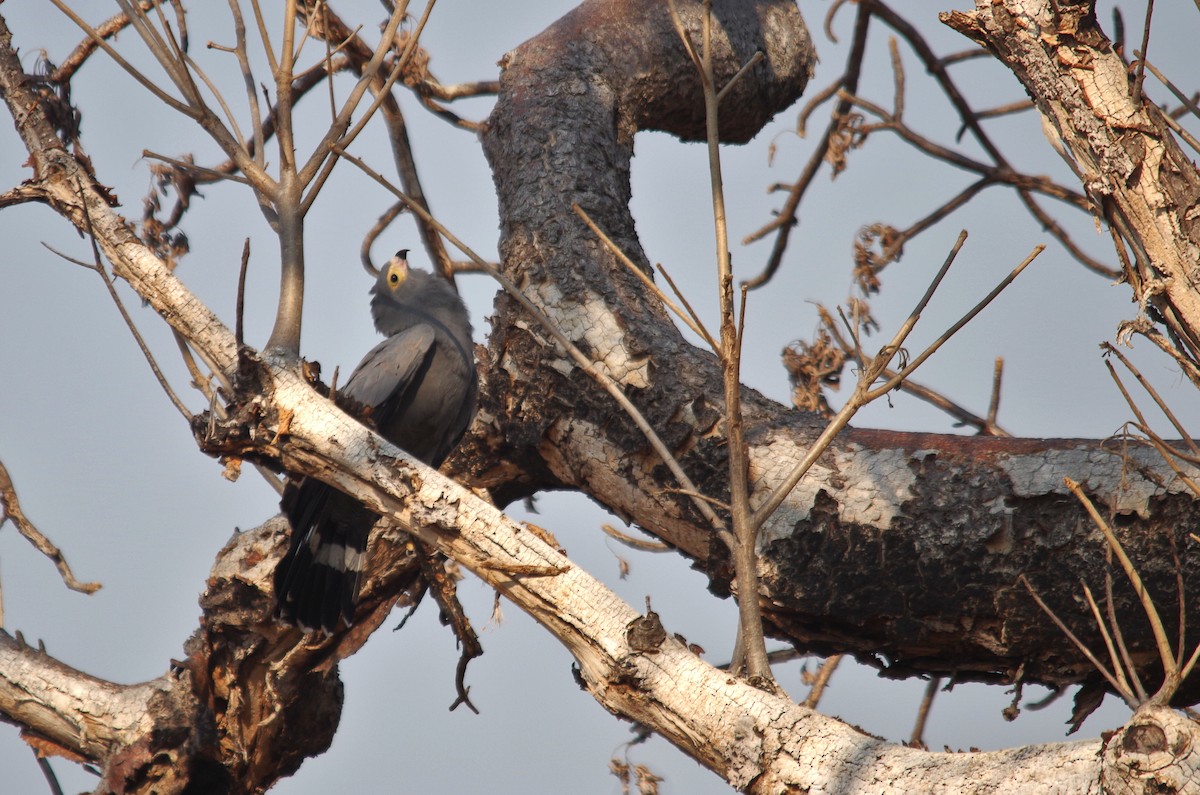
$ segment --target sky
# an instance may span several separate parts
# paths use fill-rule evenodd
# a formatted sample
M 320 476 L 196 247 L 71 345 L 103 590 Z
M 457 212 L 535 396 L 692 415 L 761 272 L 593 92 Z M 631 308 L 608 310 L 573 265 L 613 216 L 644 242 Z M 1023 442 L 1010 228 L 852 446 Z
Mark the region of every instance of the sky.
M 105 585 L 92 597 L 66 591 L 52 566 L 8 526 L 0 530 L 0 571 L 5 629 L 44 640 L 51 655 L 97 676 L 130 683 L 160 676 L 197 624 L 197 601 L 215 554 L 236 529 L 254 527 L 277 512 L 275 493 L 249 470 L 234 484 L 221 478 L 221 465 L 197 452 L 187 425 L 162 394 L 97 276 L 45 249 L 90 259 L 90 247 L 47 207 L 25 206 L 0 211 L 0 373 L 0 451 L 30 519 L 63 549 L 78 578 Z M 726 793 L 725 783 L 658 738 L 632 748 L 629 725 L 610 716 L 573 683 L 568 653 L 510 603 L 495 618 L 492 592 L 468 574 L 459 591 L 486 651 L 467 672 L 478 715 L 451 711 L 457 655 L 452 636 L 425 605 L 401 632 L 382 631 L 341 667 L 347 702 L 333 747 L 272 790 L 285 795 L 345 789 L 364 792 L 621 792 L 607 765 L 616 756 L 663 775 L 662 793 Z M 883 291 L 871 304 L 888 337 L 908 313 L 963 227 L 970 239 L 910 341 L 914 349 L 935 338 L 1040 242 L 1049 248 L 1020 280 L 921 369 L 918 379 L 981 414 L 987 407 L 994 357 L 1007 362 L 999 422 L 1016 436 L 1101 437 L 1117 432 L 1130 414 L 1109 380 L 1097 346 L 1136 311 L 1127 288 L 1082 270 L 1026 215 L 1013 194 L 995 187 L 912 243 L 883 276 Z M 835 305 L 851 294 L 850 253 L 856 230 L 877 220 L 907 227 L 974 178 L 916 155 L 882 132 L 850 156 L 849 169 L 835 180 L 818 175 L 779 276 L 749 298 L 744 381 L 782 403 L 789 397 L 780 349 L 818 329 L 815 304 Z M 727 660 L 736 622 L 734 604 L 708 594 L 703 577 L 675 555 L 652 555 L 619 547 L 599 530 L 616 519 L 579 495 L 549 494 L 510 512 L 552 530 L 574 560 L 636 606 L 649 595 L 667 627 L 704 647 L 711 662 Z M 315 204 L 307 231 L 308 288 L 302 353 L 331 369 L 351 367 L 376 341 L 367 309 L 368 279 L 358 263 L 358 243 L 391 199 L 344 163 Z M 633 209 L 648 258 L 667 267 L 705 318 L 715 318 L 714 258 L 705 150 L 658 133 L 636 138 Z M 216 148 L 104 57 L 95 57 L 74 83 L 86 150 L 133 220 L 151 181 L 143 150 L 215 164 Z M 269 335 L 278 280 L 272 236 L 243 186 L 206 186 L 183 224 L 192 244 L 178 275 L 231 326 L 242 239 L 253 241 L 246 314 L 247 340 L 260 346 Z M 402 97 L 421 176 L 436 216 L 478 251 L 495 259 L 498 223 L 491 177 L 477 141 Z M 504 4 L 441 0 L 423 37 L 442 83 L 496 78 L 499 58 L 574 6 L 565 0 Z M 795 178 L 816 141 L 795 134 L 797 104 L 749 144 L 723 150 L 735 274 L 741 279 L 757 274 L 771 246 L 736 242 L 768 221 L 783 199 L 766 188 Z M 1063 739 L 1069 699 L 1006 724 L 999 713 L 1011 698 L 1001 687 L 959 686 L 937 698 L 925 737 L 931 748 L 993 748 Z M 835 676 L 820 709 L 894 741 L 908 739 L 925 683 L 883 681 L 870 669 L 848 664 Z M 81 36 L 48 2 L 16 0 L 0 6 L 30 72 L 42 47 L 60 61 Z M 1187 84 L 1187 54 L 1200 33 L 1200 16 L 1187 4 L 1160 4 L 1150 52 L 1156 65 Z M 1010 157 L 1022 168 L 1071 180 L 1030 113 L 987 123 Z M 901 48 L 908 77 L 906 118 L 928 136 L 952 145 L 958 124 L 912 54 Z M 855 425 L 957 433 L 949 417 L 905 395 L 864 409 Z M 829 3 L 802 1 L 821 59 L 807 97 L 842 70 L 854 9 L 843 9 L 833 22 L 838 44 L 820 32 Z M 203 44 L 232 40 L 228 11 L 191 16 L 192 53 L 223 86 L 237 77 L 230 57 Z M 1166 359 L 1139 341 L 1131 355 L 1187 422 L 1200 420 L 1195 393 Z M 954 76 L 980 108 L 1024 97 L 1012 76 L 985 61 L 955 66 Z M 123 285 L 120 293 L 174 386 L 186 394 L 187 378 L 164 324 Z M 0 726 L 0 766 L 11 792 L 48 792 L 31 753 L 11 726 Z M 969 44 L 936 22 L 935 11 L 968 6 L 960 0 L 895 2 L 944 54 Z M 863 93 L 886 107 L 892 103 L 886 32 L 873 31 Z M 1111 244 L 1089 218 L 1045 200 L 1081 246 L 1111 263 Z M 29 177 L 21 142 L 8 124 L 0 125 L 0 191 Z M 482 344 L 496 287 L 483 275 L 459 279 Z M 382 16 L 378 2 L 359 0 L 333 6 L 370 38 Z M 406 218 L 376 244 L 377 258 L 405 246 L 423 261 L 413 225 Z M 392 162 L 377 124 L 351 150 L 384 171 Z M 1111 700 L 1081 731 L 1088 738 L 1121 724 L 1127 712 Z M 52 762 L 67 792 L 93 789 L 95 778 L 64 760 Z M 818 660 L 780 665 L 776 676 L 795 698 L 807 695 L 800 675 Z M 299 137 L 301 149 L 312 145 L 328 112 L 316 97 Z M 117 45 L 132 62 L 153 70 L 136 36 L 126 32 Z M 481 98 L 453 106 L 463 117 L 483 119 L 492 101 Z M 1127 28 L 1139 32 L 1143 3 L 1122 3 Z M 98 22 L 116 9 L 91 3 L 87 18 Z M 194 391 L 184 396 L 193 412 L 205 407 Z M 828 117 L 828 104 L 813 114 L 813 130 Z M 1112 4 L 1101 3 L 1100 20 L 1109 28 Z

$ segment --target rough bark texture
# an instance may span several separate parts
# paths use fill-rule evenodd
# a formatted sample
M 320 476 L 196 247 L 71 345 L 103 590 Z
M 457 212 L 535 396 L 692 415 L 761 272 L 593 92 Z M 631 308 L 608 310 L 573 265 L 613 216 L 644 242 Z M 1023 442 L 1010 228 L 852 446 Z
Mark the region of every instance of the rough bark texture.
M 527 530 L 451 481 L 422 468 L 318 395 L 296 373 L 237 350 L 231 333 L 132 234 L 88 169 L 64 150 L 27 86 L 0 18 L 0 89 L 33 159 L 32 190 L 79 229 L 92 231 L 119 273 L 242 392 L 234 417 L 200 440 L 207 450 L 271 461 L 335 484 L 467 567 L 537 619 L 576 655 L 584 683 L 605 708 L 657 731 L 737 787 L 756 792 L 1063 791 L 1158 791 L 1178 790 L 1200 776 L 1195 725 L 1166 710 L 1144 710 L 1111 740 L 1023 748 L 984 754 L 931 754 L 888 744 L 727 676 L 662 632 L 632 632 L 649 622 Z M 1020 662 L 1042 682 L 1077 681 L 1087 667 L 1014 586 L 1024 573 L 1074 622 L 1073 583 L 1099 577 L 1104 558 L 1099 539 L 1060 484 L 1070 474 L 1121 518 L 1123 539 L 1155 595 L 1169 603 L 1175 582 L 1168 550 L 1180 527 L 1195 527 L 1196 511 L 1165 466 L 1090 442 L 985 440 L 851 431 L 824 459 L 762 535 L 762 600 L 776 631 L 803 646 L 885 654 L 895 669 L 1006 677 Z M 590 2 L 506 58 L 502 93 L 484 140 L 501 200 L 504 269 L 630 392 L 708 494 L 725 494 L 719 379 L 711 357 L 687 347 L 662 312 L 574 218 L 569 205 L 578 201 L 639 263 L 645 264 L 627 208 L 632 135 L 651 126 L 694 138 L 700 116 L 694 74 L 658 1 Z M 401 533 L 377 528 L 361 618 L 349 633 L 316 642 L 270 621 L 270 570 L 283 548 L 279 520 L 234 538 L 220 554 L 202 601 L 205 615 L 180 668 L 150 683 L 122 688 L 98 682 L 0 635 L 0 709 L 61 748 L 105 764 L 104 788 L 120 792 L 260 791 L 328 744 L 340 709 L 340 686 L 330 668 L 379 626 L 413 571 Z M 676 545 L 710 573 L 716 590 L 730 588 L 728 564 L 687 504 L 664 496 L 672 484 L 629 422 L 503 298 L 487 358 L 485 407 L 466 455 L 478 479 L 509 500 L 543 487 L 578 487 Z M 802 20 L 791 2 L 718 3 L 718 73 L 724 81 L 759 48 L 768 56 L 729 97 L 729 140 L 744 140 L 798 95 L 807 78 L 811 52 Z M 816 421 L 746 392 L 753 472 L 759 493 L 780 478 L 816 432 Z M 107 695 L 94 705 L 63 698 L 77 682 Z M 1193 613 L 1200 584 L 1185 558 L 1184 573 Z M 1126 621 L 1126 640 L 1144 647 L 1142 624 Z M 93 705 L 113 718 L 91 727 Z M 682 3 L 694 32 L 698 3 Z
M 847 431 L 787 501 L 761 537 L 761 598 L 772 632 L 807 651 L 850 652 L 895 674 L 934 673 L 996 681 L 1017 678 L 1057 685 L 1082 681 L 1093 669 L 1036 605 L 1016 579 L 1024 574 L 1079 635 L 1097 642 L 1088 608 L 1060 584 L 1085 582 L 1102 588 L 1106 557 L 1102 539 L 1062 484 L 1064 475 L 1083 482 L 1097 503 L 1112 509 L 1151 592 L 1168 605 L 1176 598 L 1172 544 L 1183 555 L 1188 594 L 1200 594 L 1200 570 L 1187 561 L 1186 533 L 1198 514 L 1190 492 L 1155 454 L 1084 440 L 973 439 L 942 435 Z M 629 209 L 632 135 L 637 128 L 665 129 L 691 137 L 702 102 L 693 66 L 680 47 L 664 8 L 654 3 L 584 3 L 578 10 L 505 57 L 500 96 L 484 139 L 501 206 L 503 267 L 568 335 L 621 383 L 706 494 L 728 497 L 720 373 L 712 355 L 687 345 L 659 306 L 570 210 L 579 203 L 637 264 L 647 265 Z M 479 464 L 474 473 L 503 503 L 542 488 L 577 488 L 691 556 L 721 594 L 735 587 L 724 548 L 685 499 L 670 493 L 677 486 L 631 422 L 615 413 L 612 401 L 555 349 L 512 301 L 499 298 L 484 402 L 490 422 L 466 456 Z M 811 53 L 807 37 L 787 27 L 798 22 L 795 6 L 764 2 L 769 59 L 739 85 L 757 101 L 727 98 L 728 142 L 744 141 L 750 122 L 762 124 L 804 87 Z M 760 502 L 785 476 L 820 429 L 819 419 L 780 406 L 747 389 L 744 405 L 755 493 Z M 717 3 L 717 14 L 732 43 L 717 64 L 727 80 L 762 42 L 738 37 L 751 7 Z M 1119 609 L 1139 654 L 1154 647 L 1131 590 L 1118 587 Z M 636 38 L 621 29 L 637 8 L 642 21 Z M 660 48 L 653 79 L 646 78 L 649 46 Z
M 1133 252 L 1134 264 L 1125 271 L 1143 311 L 1153 306 L 1162 322 L 1179 337 L 1179 346 L 1193 358 L 1200 349 L 1200 229 L 1200 173 L 1180 147 L 1157 105 L 1137 93 L 1126 65 L 1097 23 L 1094 1 L 1006 0 L 1002 3 L 976 0 L 977 10 L 971 13 L 953 12 L 941 15 L 942 21 L 985 46 L 1015 74 L 1062 140 L 1069 161 L 1095 205 L 1097 214 L 1120 230 Z M 1151 325 L 1144 317 L 1133 328 L 1139 331 Z

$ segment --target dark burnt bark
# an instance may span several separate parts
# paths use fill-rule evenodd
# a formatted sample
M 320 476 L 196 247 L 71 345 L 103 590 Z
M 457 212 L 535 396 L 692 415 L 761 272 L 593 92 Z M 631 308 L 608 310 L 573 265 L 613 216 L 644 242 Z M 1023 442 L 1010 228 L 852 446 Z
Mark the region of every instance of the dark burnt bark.
M 1078 628 L 1087 628 L 1074 591 L 1079 578 L 1099 588 L 1105 557 L 1099 537 L 1060 484 L 1063 474 L 1076 478 L 1117 517 L 1127 548 L 1160 604 L 1171 605 L 1177 551 L 1192 609 L 1199 592 L 1182 530 L 1196 526 L 1196 508 L 1172 474 L 1143 451 L 1130 458 L 1097 442 L 1009 440 L 849 431 L 762 534 L 763 603 L 775 631 L 803 647 L 884 656 L 892 671 L 1007 678 L 1023 663 L 1026 680 L 1076 682 L 1088 668 L 1015 585 L 1022 573 Z M 646 265 L 628 209 L 630 148 L 636 129 L 659 128 L 694 138 L 700 106 L 693 71 L 656 1 L 587 4 L 507 59 L 503 93 L 485 140 L 501 199 L 504 269 L 630 391 L 707 494 L 726 494 L 719 379 L 711 356 L 688 347 L 661 311 L 574 219 L 571 203 L 583 205 L 639 263 Z M 115 689 L 110 700 L 145 722 L 78 748 L 79 737 L 64 731 L 64 747 L 107 762 L 106 787 L 128 792 L 262 789 L 326 746 L 336 726 L 341 690 L 331 667 L 378 627 L 415 570 L 397 530 L 379 531 L 359 622 L 346 634 L 310 643 L 270 619 L 269 571 L 283 550 L 279 520 L 237 537 L 220 554 L 203 601 L 205 616 L 179 668 L 150 684 Z M 508 501 L 541 488 L 579 488 L 672 543 L 709 572 L 717 592 L 730 588 L 728 563 L 690 506 L 663 490 L 675 486 L 629 423 L 595 387 L 545 344 L 533 323 L 502 298 L 487 362 L 487 403 L 472 447 L 459 460 L 475 460 L 476 476 Z M 0 19 L 0 81 L 48 202 L 80 229 L 93 230 L 106 255 L 179 333 L 200 344 L 222 372 L 233 374 L 237 358 L 232 335 L 165 272 L 113 211 L 89 171 L 61 146 L 26 87 Z M 800 93 L 811 57 L 802 22 L 792 3 L 717 3 L 719 39 L 732 41 L 717 70 L 724 81 L 760 47 L 768 55 L 729 98 L 729 140 L 744 140 Z M 419 501 L 395 486 L 394 452 L 363 476 L 361 462 L 321 457 L 312 428 L 336 427 L 340 439 L 364 432 L 352 422 L 330 426 L 332 409 L 294 376 L 283 390 L 296 411 L 293 431 L 305 444 L 286 438 L 278 416 L 263 419 L 245 455 L 284 456 L 287 465 L 342 486 L 389 483 L 378 510 L 415 516 L 414 533 L 442 522 L 461 531 L 439 538 L 451 547 L 466 524 L 501 523 L 464 498 L 452 507 L 438 494 Z M 778 480 L 820 428 L 815 418 L 786 410 L 748 390 L 745 401 L 754 476 L 761 489 Z M 672 740 L 740 786 L 773 786 L 761 773 L 766 737 L 756 726 L 742 735 L 753 752 L 718 745 L 710 733 Z M 641 695 L 606 656 L 584 672 L 593 691 L 620 690 L 608 706 L 627 717 Z M 776 713 L 789 719 L 771 737 L 798 745 L 830 736 L 821 718 L 785 704 Z M 0 638 L 4 684 L 17 684 L 29 666 L 57 667 L 41 653 Z M 963 768 L 957 782 L 980 780 L 967 755 L 903 756 L 895 777 L 935 764 Z M 860 761 L 880 756 L 877 745 L 859 743 L 835 759 L 842 773 L 887 782 Z M 510 594 L 552 587 L 563 571 L 523 581 L 479 566 Z M 1149 648 L 1142 625 L 1122 595 L 1125 638 L 1137 649 Z M 744 685 L 718 673 L 712 679 L 740 689 L 729 703 L 749 704 Z M 541 621 L 561 619 L 548 595 L 538 606 Z M 662 660 L 690 655 L 668 637 Z M 618 626 L 627 627 L 629 608 L 613 598 Z M 1031 758 L 1022 748 L 1010 754 L 1019 768 Z M 261 406 L 279 399 L 264 381 Z M 83 680 L 76 672 L 57 670 L 60 681 Z M 817 770 L 813 765 L 786 764 L 786 772 Z M 655 728 L 666 733 L 682 722 L 662 720 Z M 1082 764 L 1093 782 L 1090 750 Z M 697 4 L 686 4 L 693 31 Z
M 1080 578 L 1102 592 L 1106 557 L 1102 539 L 1062 484 L 1064 475 L 1083 481 L 1097 503 L 1111 507 L 1151 592 L 1166 606 L 1176 601 L 1173 547 L 1180 552 L 1191 611 L 1200 606 L 1200 574 L 1188 564 L 1186 531 L 1198 517 L 1192 497 L 1160 460 L 1142 450 L 1125 465 L 1121 451 L 1096 441 L 983 439 L 849 430 L 764 531 L 761 596 L 771 631 L 805 651 L 850 652 L 897 675 L 924 673 L 1007 681 L 1015 677 L 1056 685 L 1080 681 L 1092 669 L 1017 582 L 1024 574 L 1077 632 L 1094 641 L 1090 616 L 1077 597 Z M 728 495 L 719 368 L 710 353 L 688 346 L 653 298 L 607 252 L 570 209 L 579 203 L 636 263 L 647 266 L 628 207 L 633 136 L 638 129 L 660 129 L 694 139 L 702 103 L 693 65 L 680 45 L 662 3 L 587 3 L 505 57 L 500 96 L 483 140 L 500 197 L 503 269 L 621 383 L 705 493 L 721 499 Z M 679 548 L 709 574 L 714 592 L 734 588 L 725 551 L 685 499 L 666 491 L 677 486 L 634 427 L 584 374 L 574 370 L 512 302 L 501 296 L 491 338 L 484 402 L 491 423 L 474 441 L 475 475 L 505 503 L 544 488 L 579 488 L 620 515 Z M 722 105 L 723 141 L 742 143 L 804 88 L 812 52 L 794 3 L 716 4 L 718 40 L 731 42 L 720 52 L 718 71 L 726 80 L 759 48 L 770 54 Z M 757 494 L 777 482 L 819 431 L 820 420 L 776 404 L 747 389 L 744 404 Z M 1154 648 L 1129 590 L 1118 573 L 1117 594 L 1127 640 L 1141 652 Z M 699 4 L 685 4 L 695 38 Z M 610 331 L 601 350 L 593 333 L 600 325 Z M 756 15 L 768 20 L 759 27 L 745 22 Z

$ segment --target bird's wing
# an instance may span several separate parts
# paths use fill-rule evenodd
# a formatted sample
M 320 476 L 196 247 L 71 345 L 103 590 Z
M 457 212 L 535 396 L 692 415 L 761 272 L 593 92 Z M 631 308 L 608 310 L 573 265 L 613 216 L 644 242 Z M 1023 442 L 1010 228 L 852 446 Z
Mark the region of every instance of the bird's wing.
M 343 394 L 369 407 L 378 412 L 388 404 L 403 396 L 410 388 L 418 383 L 434 347 L 435 332 L 429 325 L 419 325 L 387 338 L 368 353 L 355 369 L 343 390 Z M 382 419 L 376 416 L 377 423 Z

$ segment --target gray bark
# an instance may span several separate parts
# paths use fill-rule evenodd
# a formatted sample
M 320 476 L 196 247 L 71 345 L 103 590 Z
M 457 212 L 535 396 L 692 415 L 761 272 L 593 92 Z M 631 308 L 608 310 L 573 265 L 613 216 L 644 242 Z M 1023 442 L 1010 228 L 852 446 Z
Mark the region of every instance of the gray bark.
M 1147 709 L 1111 740 L 1024 748 L 986 754 L 932 754 L 886 744 L 727 676 L 667 637 L 650 650 L 629 640 L 639 615 L 543 542 L 458 485 L 420 467 L 315 393 L 294 371 L 239 353 L 229 331 L 133 236 L 84 165 L 66 153 L 30 94 L 0 19 L 0 86 L 36 169 L 30 190 L 80 229 L 90 229 L 120 275 L 242 391 L 233 418 L 201 441 L 208 451 L 267 461 L 333 482 L 397 524 L 378 527 L 360 620 L 351 631 L 314 644 L 270 620 L 270 570 L 283 549 L 279 520 L 235 537 L 220 554 L 202 603 L 206 615 L 178 669 L 150 684 L 114 690 L 114 714 L 144 713 L 134 730 L 114 718 L 104 737 L 79 736 L 69 728 L 88 708 L 55 697 L 82 675 L 0 638 L 0 708 L 70 750 L 106 764 L 105 788 L 128 792 L 262 789 L 328 744 L 340 710 L 340 686 L 330 669 L 379 625 L 413 575 L 395 527 L 402 527 L 466 566 L 535 617 L 576 655 L 586 687 L 607 709 L 650 726 L 737 787 L 765 793 L 838 786 L 847 792 L 938 790 L 961 792 L 1025 791 L 1052 786 L 1064 792 L 1179 784 L 1197 776 L 1195 729 L 1170 711 Z M 1014 577 L 1024 573 L 1071 618 L 1074 583 L 1101 576 L 1104 554 L 1095 533 L 1060 484 L 1063 474 L 1084 481 L 1096 499 L 1122 517 L 1122 536 L 1152 591 L 1169 604 L 1174 581 L 1169 545 L 1197 516 L 1173 475 L 1150 457 L 1124 461 L 1095 442 L 992 440 L 850 431 L 792 497 L 761 538 L 764 607 L 775 632 L 805 647 L 887 655 L 895 672 L 955 670 L 970 676 L 1007 678 L 1023 662 L 1029 679 L 1076 682 L 1086 669 L 1063 639 L 1015 589 Z M 630 146 L 635 130 L 654 127 L 695 138 L 700 117 L 693 73 L 657 2 L 589 3 L 506 58 L 502 93 L 483 143 L 494 168 L 504 227 L 501 247 L 505 271 L 626 388 L 708 494 L 725 494 L 719 377 L 711 357 L 687 347 L 663 313 L 576 221 L 569 207 L 577 201 L 644 267 L 628 207 Z M 687 503 L 666 496 L 664 470 L 622 417 L 503 297 L 487 364 L 485 410 L 459 466 L 507 500 L 546 487 L 578 487 L 679 547 L 708 571 L 717 590 L 731 587 L 727 562 Z M 725 80 L 760 46 L 769 56 L 732 94 L 729 140 L 745 140 L 803 89 L 811 55 L 799 13 L 789 2 L 715 4 L 731 42 L 717 69 Z M 746 413 L 757 490 L 777 482 L 817 431 L 816 419 L 788 411 L 747 390 Z M 45 721 L 18 709 L 36 700 L 55 714 Z M 29 685 L 41 670 L 58 680 L 40 691 Z M 1127 621 L 1126 639 L 1140 649 L 1143 632 Z M 1187 593 L 1200 593 L 1194 578 L 1184 558 Z
M 1151 591 L 1163 605 L 1176 601 L 1173 547 L 1181 553 L 1190 610 L 1200 609 L 1200 568 L 1190 564 L 1186 532 L 1199 515 L 1192 493 L 1155 453 L 1137 449 L 1130 455 L 1097 441 L 994 439 L 852 430 L 845 432 L 767 526 L 761 539 L 760 596 L 771 632 L 808 652 L 849 652 L 898 676 L 920 673 L 1009 682 L 1017 678 L 1058 686 L 1082 681 L 1092 668 L 1016 581 L 1023 574 L 1081 636 L 1099 644 L 1090 614 L 1075 590 L 1080 579 L 1102 592 L 1107 563 L 1102 538 L 1062 483 L 1066 475 L 1083 483 L 1093 499 L 1119 517 L 1125 543 Z M 705 494 L 728 499 L 720 369 L 711 354 L 688 345 L 652 296 L 607 251 L 570 209 L 577 203 L 644 269 L 649 269 L 629 209 L 629 168 L 635 129 L 660 129 L 695 138 L 703 105 L 692 67 L 664 13 L 635 36 L 617 34 L 631 10 L 622 3 L 586 3 L 563 20 L 505 58 L 501 93 L 484 138 L 501 205 L 503 268 L 575 341 L 617 377 Z M 726 552 L 630 422 L 617 415 L 610 399 L 539 334 L 512 301 L 500 297 L 483 404 L 491 420 L 462 458 L 476 463 L 470 474 L 505 502 L 545 488 L 577 488 L 694 559 L 719 594 L 736 589 Z M 762 503 L 821 430 L 818 417 L 787 409 L 747 389 L 744 404 L 755 494 Z M 796 32 L 771 39 L 769 60 L 740 84 L 746 95 L 727 98 L 723 139 L 739 143 L 804 87 L 809 43 Z M 1118 614 L 1139 658 L 1154 647 L 1132 591 L 1118 587 Z M 736 39 L 735 52 L 722 56 L 719 68 L 727 80 L 760 44 Z M 791 3 L 763 4 L 785 19 L 796 13 Z M 646 77 L 650 46 L 669 56 L 656 59 L 653 80 Z M 1151 654 L 1144 674 L 1153 681 L 1156 665 Z M 738 5 L 718 6 L 718 17 Z

